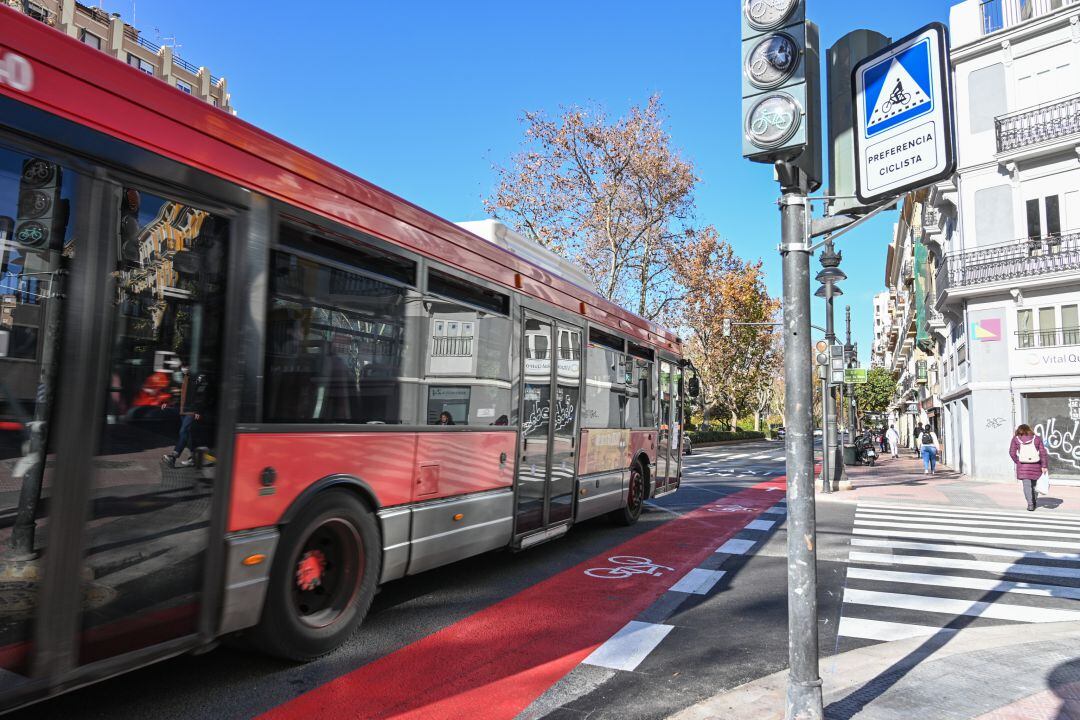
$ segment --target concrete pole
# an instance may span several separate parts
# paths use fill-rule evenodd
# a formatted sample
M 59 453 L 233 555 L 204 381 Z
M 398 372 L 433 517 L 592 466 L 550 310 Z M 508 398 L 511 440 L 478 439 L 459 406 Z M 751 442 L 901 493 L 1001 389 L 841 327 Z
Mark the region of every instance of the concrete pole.
M 789 673 L 785 720 L 824 720 L 818 657 L 815 498 L 813 464 L 812 372 L 811 353 L 809 247 L 807 239 L 807 199 L 798 177 L 798 171 L 789 165 L 778 163 L 776 167 L 782 182 L 782 228 L 783 310 L 787 429 L 786 433 L 787 495 Z

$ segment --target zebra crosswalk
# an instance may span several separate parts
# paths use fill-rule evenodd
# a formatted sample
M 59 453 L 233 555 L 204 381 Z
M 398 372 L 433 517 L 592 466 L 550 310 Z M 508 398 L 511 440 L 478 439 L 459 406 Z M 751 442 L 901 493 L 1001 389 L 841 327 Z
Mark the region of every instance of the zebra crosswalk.
M 1080 515 L 1036 513 L 944 507 L 860 503 L 856 508 L 838 636 L 839 651 L 874 642 L 930 636 L 963 628 L 1016 623 L 1032 623 L 1080 620 Z

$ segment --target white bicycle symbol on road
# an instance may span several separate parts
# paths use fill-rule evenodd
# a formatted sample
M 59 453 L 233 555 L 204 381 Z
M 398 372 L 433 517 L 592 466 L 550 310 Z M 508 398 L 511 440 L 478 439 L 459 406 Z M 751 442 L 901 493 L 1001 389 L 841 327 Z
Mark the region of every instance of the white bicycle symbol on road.
M 736 504 L 734 505 L 716 505 L 706 508 L 709 512 L 739 512 L 752 511 L 755 509 Z
M 662 570 L 673 571 L 672 567 L 658 565 L 648 558 L 637 556 L 613 556 L 608 558 L 609 562 L 614 563 L 616 567 L 610 567 L 590 568 L 584 573 L 592 577 L 604 579 L 616 579 L 625 578 L 638 574 L 645 574 L 659 577 L 663 575 Z

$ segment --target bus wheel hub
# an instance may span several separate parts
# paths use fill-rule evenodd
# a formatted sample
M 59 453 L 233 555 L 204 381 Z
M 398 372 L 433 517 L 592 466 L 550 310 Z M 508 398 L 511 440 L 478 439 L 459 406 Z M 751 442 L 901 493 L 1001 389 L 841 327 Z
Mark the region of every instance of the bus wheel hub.
M 321 585 L 326 565 L 326 559 L 322 552 L 317 550 L 313 550 L 305 553 L 298 562 L 296 572 L 296 581 L 299 588 L 304 591 L 310 591 Z

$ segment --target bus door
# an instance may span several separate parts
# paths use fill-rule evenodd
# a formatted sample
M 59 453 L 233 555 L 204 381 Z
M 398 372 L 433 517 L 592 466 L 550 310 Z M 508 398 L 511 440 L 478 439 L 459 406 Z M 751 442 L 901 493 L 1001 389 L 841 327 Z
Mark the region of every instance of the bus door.
M 539 540 L 564 530 L 573 515 L 574 483 L 577 459 L 577 436 L 581 375 L 581 328 L 526 311 L 523 319 L 521 432 L 517 482 L 515 537 L 522 547 L 531 544 L 524 536 L 532 534 Z
M 681 458 L 681 419 L 679 409 L 679 368 L 673 363 L 661 359 L 659 366 L 658 394 L 659 398 L 659 425 L 656 478 L 654 494 L 659 494 L 674 489 L 678 478 Z
M 144 186 L 112 185 L 107 201 L 115 204 L 115 237 L 109 239 L 111 284 L 102 300 L 109 334 L 103 384 L 92 390 L 100 396 L 101 428 L 91 466 L 89 509 L 85 534 L 84 581 L 80 662 L 87 663 L 196 633 L 203 597 L 203 585 L 219 451 L 217 444 L 224 336 L 225 280 L 230 222 L 223 214 Z

